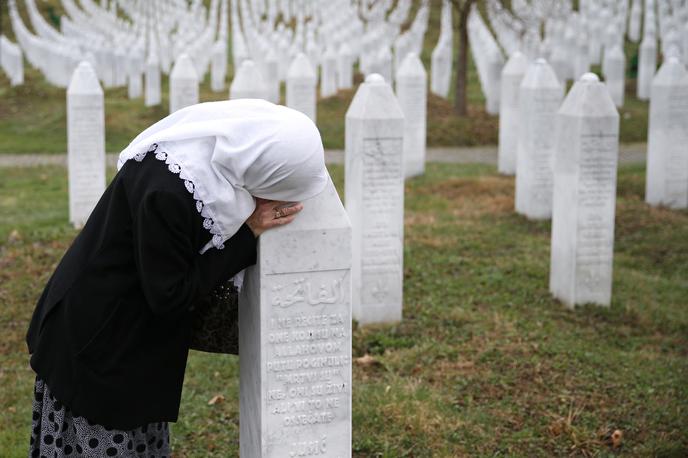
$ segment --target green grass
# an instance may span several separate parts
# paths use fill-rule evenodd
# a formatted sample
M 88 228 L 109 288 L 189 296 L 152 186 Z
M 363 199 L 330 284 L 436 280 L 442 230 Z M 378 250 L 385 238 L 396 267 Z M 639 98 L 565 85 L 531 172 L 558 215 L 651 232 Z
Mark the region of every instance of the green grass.
M 584 307 L 570 312 L 547 293 L 550 223 L 529 221 L 513 213 L 513 179 L 499 176 L 491 166 L 429 164 L 427 174 L 406 183 L 404 318 L 399 325 L 356 328 L 353 337 L 353 356 L 371 355 L 373 364 L 354 363 L 353 420 L 353 448 L 355 457 L 554 456 L 640 456 L 685 457 L 688 450 L 688 212 L 649 207 L 643 203 L 644 168 L 625 165 L 619 172 L 614 269 L 613 302 L 611 308 Z M 0 330 L 0 456 L 24 457 L 28 446 L 33 372 L 29 369 L 24 336 L 34 304 L 53 268 L 76 233 L 67 223 L 66 171 L 58 167 L 0 169 Z M 179 422 L 172 426 L 172 443 L 176 457 L 238 456 L 238 369 L 237 358 L 192 352 L 188 363 Z M 618 428 L 624 435 L 618 450 L 609 445 L 609 435 Z M 331 166 L 331 173 L 341 193 L 343 183 L 343 167 Z M 210 406 L 208 400 L 221 393 L 226 401 Z
M 65 90 L 48 85 L 41 74 L 25 63 L 25 86 L 10 88 L 8 78 L 0 71 L 0 98 L 3 102 L 0 106 L 0 153 L 64 153 L 66 149 L 66 109 Z M 466 146 L 496 144 L 498 140 L 498 117 L 487 115 L 476 69 L 469 55 L 468 84 L 469 117 L 458 117 L 452 111 L 455 88 L 452 82 L 449 100 L 428 94 L 427 142 L 431 146 Z M 163 75 L 163 100 L 161 106 L 146 108 L 142 99 L 129 100 L 124 89 L 105 90 L 106 136 L 106 151 L 119 152 L 144 128 L 168 114 L 168 78 Z M 620 137 L 622 142 L 641 142 L 646 140 L 648 103 L 637 100 L 634 95 L 635 89 L 634 73 L 630 67 L 637 54 L 637 45 L 629 44 L 626 49 L 629 63 L 629 73 L 627 82 L 626 105 L 620 110 L 622 119 Z M 344 148 L 344 116 L 355 91 L 341 91 L 336 96 L 318 101 L 318 123 L 326 148 L 340 149 Z M 432 51 L 439 37 L 440 0 L 432 0 L 428 27 L 421 56 L 430 77 Z M 226 90 L 218 93 L 211 92 L 208 75 L 200 87 L 200 101 L 226 100 L 233 73 L 231 58 Z M 48 0 L 36 3 L 45 18 L 64 13 L 59 0 Z M 0 21 L 3 30 L 14 40 L 7 12 L 3 11 Z M 26 26 L 31 28 L 28 16 L 24 11 L 24 1 L 18 2 Z M 409 18 L 413 19 L 419 2 L 415 1 Z M 454 33 L 455 49 L 458 45 L 458 34 Z M 357 74 L 357 82 L 361 81 L 361 76 Z

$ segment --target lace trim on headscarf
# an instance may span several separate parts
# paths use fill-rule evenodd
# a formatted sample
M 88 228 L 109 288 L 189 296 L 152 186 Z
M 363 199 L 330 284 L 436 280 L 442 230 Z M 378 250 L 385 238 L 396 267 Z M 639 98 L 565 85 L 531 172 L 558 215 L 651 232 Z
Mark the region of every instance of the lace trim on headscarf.
M 158 144 L 152 144 L 148 150 L 136 154 L 132 157 L 135 161 L 140 162 L 150 153 L 155 152 L 155 158 L 160 161 L 165 162 L 169 171 L 174 174 L 178 175 L 184 182 L 185 189 L 193 196 L 196 205 L 196 209 L 204 218 L 202 225 L 205 230 L 210 231 L 212 244 L 216 249 L 224 249 L 224 239 L 211 214 L 210 210 L 198 196 L 195 183 L 186 176 L 180 165 L 175 161 L 171 157 L 167 152 L 163 151 L 156 152 L 158 148 Z

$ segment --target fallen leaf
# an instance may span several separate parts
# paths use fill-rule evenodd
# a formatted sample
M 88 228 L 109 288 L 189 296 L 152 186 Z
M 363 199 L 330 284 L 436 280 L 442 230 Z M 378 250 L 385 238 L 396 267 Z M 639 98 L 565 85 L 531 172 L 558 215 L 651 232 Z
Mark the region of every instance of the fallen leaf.
M 380 365 L 382 364 L 378 361 L 372 356 L 368 354 L 365 355 L 354 359 L 355 363 L 365 367 L 368 367 L 376 365 Z
M 19 241 L 22 239 L 21 235 L 17 229 L 13 229 L 10 233 L 8 237 L 8 243 L 15 243 Z
M 616 448 L 620 447 L 622 442 L 623 437 L 623 433 L 621 430 L 617 429 L 612 433 L 611 438 L 612 445 L 615 449 Z
M 214 396 L 208 401 L 208 405 L 213 405 L 221 403 L 225 400 L 224 396 L 220 394 Z

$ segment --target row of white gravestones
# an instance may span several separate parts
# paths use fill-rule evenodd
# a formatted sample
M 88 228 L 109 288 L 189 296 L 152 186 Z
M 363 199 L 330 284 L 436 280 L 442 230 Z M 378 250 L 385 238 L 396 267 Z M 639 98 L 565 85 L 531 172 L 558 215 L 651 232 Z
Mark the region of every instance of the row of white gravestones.
M 358 89 L 346 114 L 345 127 L 345 199 L 347 212 L 352 222 L 353 246 L 352 282 L 353 290 L 353 315 L 360 323 L 391 322 L 402 320 L 403 258 L 404 170 L 403 146 L 404 142 L 404 115 L 391 88 L 379 74 L 370 74 Z
M 650 104 L 646 188 L 646 202 L 652 205 L 663 205 L 673 208 L 688 208 L 688 73 L 676 57 L 670 57 L 662 66 L 652 82 Z
M 517 144 L 517 157 L 515 195 L 515 208 L 517 212 L 531 219 L 550 219 L 552 211 L 552 200 L 553 178 L 552 165 L 554 158 L 556 143 L 556 115 L 564 95 L 564 88 L 559 82 L 554 71 L 543 58 L 539 58 L 530 64 L 521 84 L 518 101 L 519 109 L 519 128 Z
M 611 301 L 615 203 L 619 132 L 619 115 L 605 85 L 593 73 L 587 73 L 576 82 L 557 113 L 558 131 L 555 158 L 551 248 L 550 291 L 568 307 L 588 303 L 609 306 Z
M 169 92 L 170 114 L 184 107 L 198 103 L 199 99 L 199 82 L 195 67 L 190 57 L 186 54 L 182 54 L 177 58 L 172 69 L 169 80 Z
M 73 73 L 67 92 L 68 181 L 69 193 L 69 221 L 76 227 L 83 226 L 105 189 L 105 135 L 104 112 L 104 96 L 95 71 L 89 63 L 84 61 L 79 64 Z

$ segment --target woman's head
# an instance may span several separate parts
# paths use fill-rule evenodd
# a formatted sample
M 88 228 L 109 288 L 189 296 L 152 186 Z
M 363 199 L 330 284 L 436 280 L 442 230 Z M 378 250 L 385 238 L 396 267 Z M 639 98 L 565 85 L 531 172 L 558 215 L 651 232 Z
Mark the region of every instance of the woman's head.
M 255 209 L 254 197 L 278 201 L 303 201 L 316 195 L 324 189 L 328 180 L 321 137 L 315 124 L 305 115 L 295 110 L 259 99 L 241 99 L 228 101 L 203 103 L 181 109 L 161 120 L 138 135 L 120 155 L 119 168 L 128 160 L 144 154 L 152 144 L 160 144 L 161 156 L 167 162 L 176 164 L 170 170 L 176 170 L 196 199 L 199 210 L 209 223 L 204 223 L 214 235 L 213 241 L 217 246 L 234 234 Z
M 246 100 L 243 107 L 245 118 L 232 126 L 232 132 L 225 137 L 218 138 L 212 160 L 214 166 L 233 183 L 242 187 L 252 195 L 259 198 L 281 201 L 295 201 L 307 199 L 319 193 L 324 187 L 327 180 L 322 142 L 319 131 L 311 119 L 296 110 L 262 101 Z

